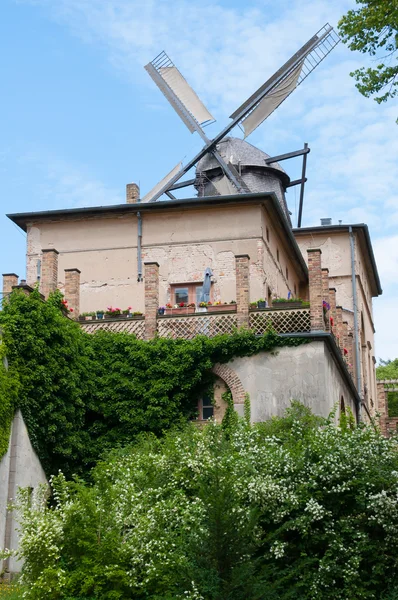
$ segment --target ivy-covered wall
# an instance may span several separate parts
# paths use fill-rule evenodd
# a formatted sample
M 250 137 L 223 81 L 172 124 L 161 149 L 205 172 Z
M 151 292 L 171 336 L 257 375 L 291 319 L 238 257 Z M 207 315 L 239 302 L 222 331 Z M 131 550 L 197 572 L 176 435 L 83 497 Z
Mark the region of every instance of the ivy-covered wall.
M 249 330 L 210 339 L 201 335 L 192 340 L 156 338 L 150 341 L 141 341 L 128 334 L 101 331 L 93 335 L 85 334 L 77 324 L 64 316 L 62 308 L 62 295 L 57 291 L 44 303 L 36 290 L 28 296 L 16 289 L 0 314 L 0 326 L 3 332 L 2 351 L 8 355 L 9 371 L 0 370 L 0 418 L 0 456 L 6 451 L 10 422 L 15 407 L 20 407 L 33 445 L 48 475 L 55 473 L 60 469 L 67 475 L 74 473 L 83 474 L 108 450 L 131 441 L 143 431 L 160 435 L 179 421 L 195 416 L 198 395 L 212 380 L 211 368 L 216 362 L 225 363 L 237 356 L 247 356 L 285 346 L 299 345 L 307 340 L 292 338 L 281 338 L 272 332 L 257 338 Z

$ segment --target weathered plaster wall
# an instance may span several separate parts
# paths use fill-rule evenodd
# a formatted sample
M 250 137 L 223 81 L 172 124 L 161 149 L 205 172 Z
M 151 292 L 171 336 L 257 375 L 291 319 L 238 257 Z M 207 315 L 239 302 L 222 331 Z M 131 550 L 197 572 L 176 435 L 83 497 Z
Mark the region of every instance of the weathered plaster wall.
M 17 550 L 18 544 L 18 535 L 15 515 L 6 512 L 7 499 L 16 499 L 18 487 L 29 487 L 35 489 L 38 485 L 47 483 L 45 475 L 38 458 L 30 442 L 27 430 L 20 411 L 17 411 L 12 424 L 9 450 L 0 462 L 0 547 L 6 547 Z M 9 560 L 8 570 L 12 573 L 21 571 L 21 562 L 12 557 Z
M 228 366 L 238 375 L 246 392 L 250 395 L 252 421 L 260 422 L 268 419 L 275 415 L 281 416 L 288 407 L 293 399 L 301 401 L 316 414 L 326 417 L 343 396 L 346 407 L 350 407 L 355 415 L 355 405 L 353 397 L 325 343 L 321 341 L 314 341 L 297 347 L 280 349 L 277 353 L 261 353 L 255 356 L 234 359 Z
M 322 266 L 329 268 L 330 287 L 335 287 L 337 304 L 343 306 L 343 319 L 348 322 L 349 330 L 353 331 L 354 327 L 350 240 L 348 231 L 334 232 L 320 230 L 316 232 L 310 233 L 300 233 L 296 239 L 306 261 L 307 248 L 318 247 L 322 250 Z M 358 311 L 360 345 L 362 392 L 366 388 L 366 392 L 369 410 L 373 413 L 377 410 L 377 402 L 375 368 L 374 361 L 375 352 L 374 345 L 374 333 L 373 310 L 369 268 L 358 233 L 354 231 L 355 241 L 355 266 L 357 281 Z
M 236 299 L 235 254 L 247 254 L 251 257 L 250 274 L 251 301 L 268 295 L 267 281 L 275 295 L 286 296 L 289 288 L 293 289 L 293 284 L 288 286 L 285 270 L 287 265 L 292 282 L 298 280 L 297 268 L 289 257 L 290 252 L 278 230 L 281 226 L 273 222 L 269 213 L 265 218 L 262 205 L 258 203 L 194 210 L 168 210 L 142 214 L 142 261 L 157 261 L 160 266 L 160 304 L 170 301 L 170 284 L 202 282 L 206 267 L 212 268 L 214 275 L 213 299 L 228 302 Z M 37 277 L 37 263 L 42 249 L 55 248 L 59 251 L 59 289 L 64 289 L 64 269 L 78 268 L 81 272 L 80 312 L 101 309 L 110 305 L 124 307 L 131 306 L 136 310 L 144 311 L 144 285 L 137 282 L 137 216 L 130 213 L 117 218 L 108 216 L 35 223 L 28 228 L 28 247 L 27 270 L 28 284 L 34 284 Z M 272 248 L 266 244 L 264 219 L 266 219 L 273 244 Z M 277 247 L 279 251 L 279 263 L 277 259 Z
M 270 214 L 264 207 L 261 212 L 262 226 L 262 262 L 265 281 L 265 287 L 262 296 L 266 298 L 269 296 L 274 297 L 287 297 L 289 290 L 294 296 L 299 296 L 300 282 L 300 276 L 296 265 L 291 258 L 291 251 L 286 243 L 286 239 L 272 218 Z

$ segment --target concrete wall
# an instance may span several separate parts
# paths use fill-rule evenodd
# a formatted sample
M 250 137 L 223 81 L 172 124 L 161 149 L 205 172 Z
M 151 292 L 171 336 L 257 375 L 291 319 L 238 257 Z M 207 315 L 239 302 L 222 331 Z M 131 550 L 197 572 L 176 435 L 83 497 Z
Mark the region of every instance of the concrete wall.
M 343 396 L 345 407 L 349 406 L 355 415 L 356 411 L 354 398 L 324 341 L 311 341 L 310 343 L 295 347 L 282 348 L 276 353 L 261 353 L 251 357 L 237 358 L 227 364 L 239 377 L 245 391 L 249 393 L 251 404 L 251 417 L 253 421 L 260 422 L 268 419 L 275 415 L 281 416 L 290 405 L 292 399 L 299 400 L 311 409 L 315 414 L 327 417 L 337 403 L 338 407 Z M 340 416 L 337 410 L 336 419 Z
M 0 462 L 0 547 L 18 549 L 18 540 L 17 523 L 14 514 L 5 510 L 9 499 L 16 499 L 18 487 L 29 487 L 35 489 L 38 485 L 47 483 L 46 477 L 39 460 L 30 442 L 27 430 L 20 411 L 17 412 L 12 423 L 9 450 Z M 0 570 L 6 567 L 11 573 L 21 572 L 21 562 L 11 556 L 8 564 L 0 565 Z
M 170 302 L 170 284 L 202 282 L 205 269 L 211 267 L 214 274 L 213 299 L 228 302 L 236 299 L 235 254 L 248 254 L 251 258 L 250 275 L 251 301 L 267 296 L 269 288 L 274 296 L 285 296 L 303 276 L 297 264 L 291 258 L 291 250 L 285 240 L 286 235 L 279 221 L 258 203 L 220 206 L 185 210 L 168 210 L 142 213 L 142 261 L 157 261 L 160 267 L 160 305 Z M 37 264 L 43 249 L 56 248 L 59 253 L 59 286 L 62 291 L 64 284 L 64 269 L 78 268 L 81 272 L 80 299 L 80 312 L 106 308 L 110 305 L 125 308 L 132 305 L 133 310 L 144 310 L 144 285 L 137 282 L 137 216 L 130 213 L 116 217 L 101 215 L 95 217 L 31 223 L 27 234 L 27 283 L 33 286 L 37 277 Z M 270 245 L 266 240 L 266 226 L 270 234 Z M 290 282 L 286 278 L 286 266 L 288 266 Z

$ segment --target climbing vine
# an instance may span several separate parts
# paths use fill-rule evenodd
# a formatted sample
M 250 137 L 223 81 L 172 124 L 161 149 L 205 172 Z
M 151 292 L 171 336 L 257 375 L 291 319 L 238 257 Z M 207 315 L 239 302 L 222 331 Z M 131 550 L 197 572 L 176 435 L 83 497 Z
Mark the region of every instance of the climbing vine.
M 197 398 L 212 379 L 211 369 L 215 363 L 224 363 L 238 356 L 249 356 L 262 351 L 270 351 L 282 346 L 297 346 L 307 340 L 294 338 L 281 338 L 271 331 L 260 337 L 246 330 L 213 338 L 198 336 L 192 340 L 156 338 L 150 341 L 140 341 L 130 334 L 101 331 L 93 335 L 84 333 L 76 322 L 64 317 L 61 292 L 56 292 L 44 303 L 36 290 L 28 296 L 15 290 L 0 315 L 0 326 L 3 332 L 3 344 L 10 366 L 9 376 L 14 387 L 18 384 L 18 399 L 9 406 L 21 408 L 33 445 L 47 473 L 56 473 L 61 468 L 66 475 L 86 472 L 102 455 L 112 448 L 133 441 L 140 432 L 151 432 L 159 436 L 172 426 L 195 416 L 197 408 Z M 9 394 L 6 389 L 0 388 L 0 410 L 6 410 Z

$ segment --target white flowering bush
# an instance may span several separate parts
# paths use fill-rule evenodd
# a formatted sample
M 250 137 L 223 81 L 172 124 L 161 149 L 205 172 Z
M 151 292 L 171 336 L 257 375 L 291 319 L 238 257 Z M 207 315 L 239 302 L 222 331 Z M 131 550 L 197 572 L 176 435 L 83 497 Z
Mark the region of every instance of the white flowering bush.
M 23 576 L 26 600 L 110 599 L 197 600 L 301 600 L 394 598 L 398 584 L 398 458 L 396 441 L 383 439 L 372 427 L 336 427 L 313 416 L 302 405 L 294 404 L 286 417 L 250 427 L 244 420 L 231 421 L 228 427 L 210 423 L 201 431 L 193 426 L 170 432 L 160 440 L 149 434 L 133 446 L 116 451 L 94 469 L 90 484 L 80 481 L 67 482 L 61 473 L 51 481 L 52 496 L 47 503 L 45 488 L 33 500 L 21 495 L 19 503 L 21 526 L 21 553 L 25 561 Z

